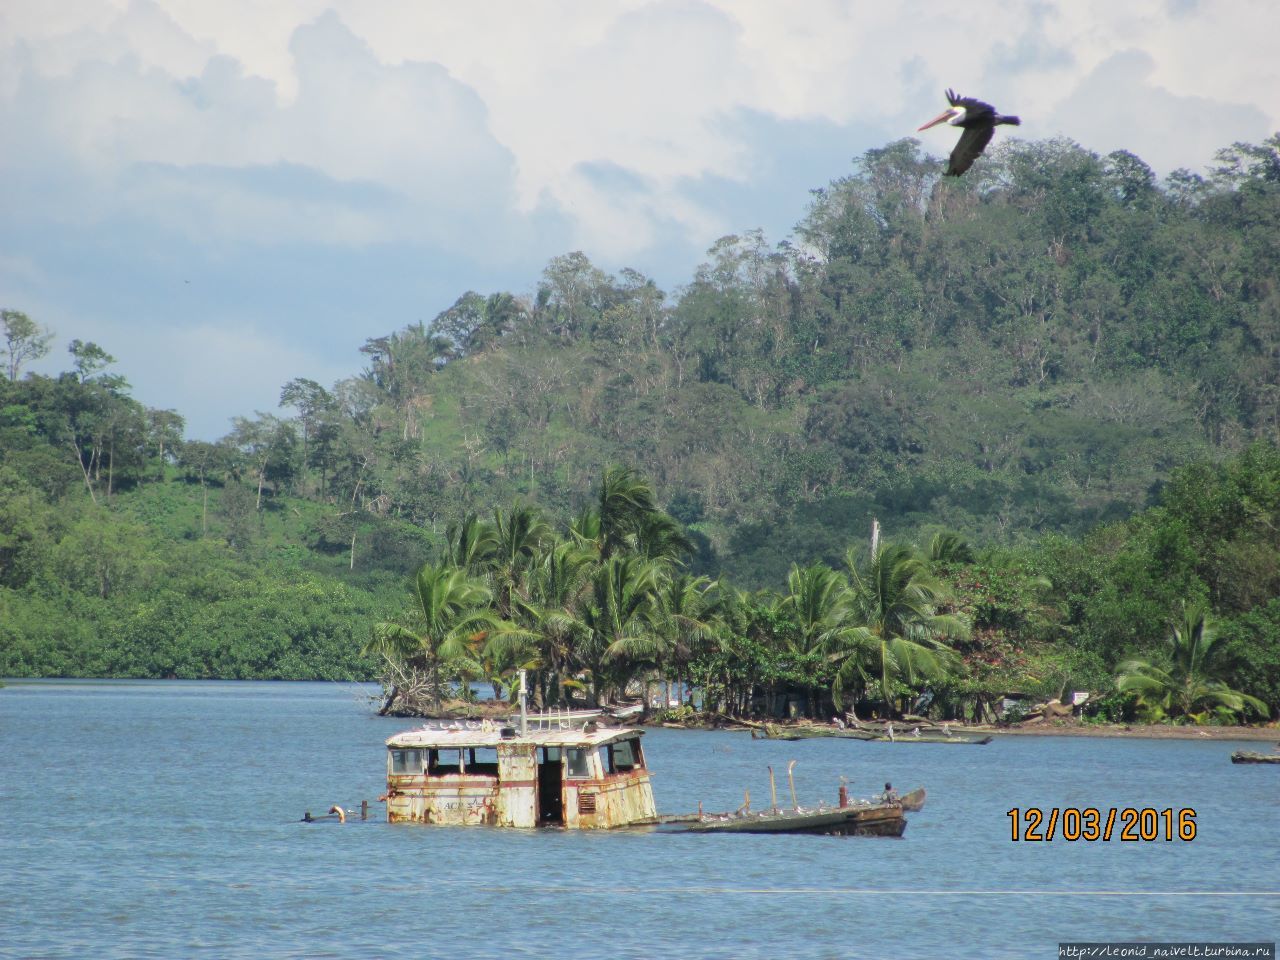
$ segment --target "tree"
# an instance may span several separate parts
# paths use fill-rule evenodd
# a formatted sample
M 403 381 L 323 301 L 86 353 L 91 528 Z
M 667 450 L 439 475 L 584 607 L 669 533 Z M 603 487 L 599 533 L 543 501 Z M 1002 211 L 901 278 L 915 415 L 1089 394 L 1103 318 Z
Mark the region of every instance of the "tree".
M 599 544 L 602 557 L 608 558 L 615 552 L 628 546 L 629 538 L 635 538 L 647 516 L 658 511 L 653 489 L 634 469 L 618 466 L 607 469 L 602 478 L 598 494 Z M 629 543 L 634 546 L 634 539 Z
M 582 252 L 577 251 L 552 259 L 543 272 L 543 280 L 539 285 L 537 299 L 537 312 L 544 328 L 563 338 L 574 339 L 591 330 L 616 297 L 611 276 L 593 265 Z
M 708 577 L 679 573 L 664 577 L 658 590 L 657 605 L 657 630 L 671 639 L 670 649 L 666 652 L 665 665 L 674 669 L 674 678 L 679 688 L 685 679 L 688 665 L 714 633 L 713 619 L 709 614 L 708 594 L 716 585 Z M 669 686 L 664 701 L 670 703 Z
M 95 381 L 112 390 L 126 389 L 128 385 L 121 376 L 104 374 L 100 372 L 116 362 L 116 358 L 92 341 L 82 341 L 77 338 L 68 345 L 68 352 L 72 354 L 77 377 L 82 384 Z
M 941 531 L 935 535 L 930 544 L 929 555 L 929 563 L 934 566 L 952 566 L 973 563 L 975 559 L 974 553 L 969 543 L 958 534 L 948 531 Z
M 946 596 L 946 587 L 931 574 L 926 563 L 909 546 L 885 543 L 871 559 L 865 569 L 859 570 L 852 550 L 845 556 L 852 589 L 852 621 L 867 632 L 850 635 L 852 641 L 834 649 L 842 661 L 839 678 L 852 677 L 863 671 L 878 676 L 885 711 L 896 712 L 892 682 L 898 678 L 913 684 L 918 677 L 942 676 L 956 659 L 946 640 L 966 636 L 970 628 L 963 616 L 937 614 L 937 607 Z
M 146 414 L 146 441 L 148 454 L 154 453 L 158 465 L 159 479 L 163 480 L 166 463 L 171 460 L 176 460 L 179 456 L 185 424 L 185 419 L 174 410 L 147 409 Z
M 337 405 L 333 396 L 318 383 L 306 378 L 296 378 L 286 383 L 282 389 L 279 402 L 281 407 L 297 408 L 302 426 L 302 462 L 305 467 L 311 465 L 311 443 L 324 424 L 326 418 L 334 415 Z M 324 482 L 324 471 L 328 462 L 322 457 L 320 461 L 322 468 L 322 494 Z
M 493 525 L 473 513 L 467 513 L 461 521 L 450 523 L 446 528 L 446 559 L 449 564 L 474 575 L 481 571 L 497 552 L 497 540 Z
M 1121 664 L 1115 678 L 1118 691 L 1133 694 L 1150 719 L 1174 718 L 1202 722 L 1208 718 L 1210 708 L 1232 715 L 1255 711 L 1265 717 L 1270 714 L 1266 704 L 1257 698 L 1230 688 L 1219 677 L 1221 668 L 1214 657 L 1217 631 L 1203 605 L 1184 603 L 1181 616 L 1169 635 L 1167 666 L 1133 658 Z
M 43 330 L 22 311 L 6 309 L 0 312 L 0 324 L 3 328 L 4 334 L 8 378 L 10 382 L 16 382 L 23 363 L 39 359 L 48 353 L 53 334 L 47 330 Z
M 492 594 L 481 581 L 453 566 L 424 564 L 414 577 L 415 619 L 412 627 L 388 621 L 375 624 L 372 636 L 362 652 L 380 655 L 393 664 L 401 664 L 426 673 L 428 690 L 436 713 L 441 709 L 443 683 L 446 678 L 441 672 L 453 667 L 456 675 L 460 666 L 465 673 L 475 656 L 477 644 L 486 638 L 490 630 L 502 627 L 502 622 L 488 607 Z M 394 685 L 389 700 L 395 696 Z
M 664 639 L 656 635 L 654 624 L 656 612 L 656 596 L 662 572 L 660 564 L 632 555 L 616 554 L 603 561 L 596 569 L 593 577 L 591 599 L 584 609 L 582 619 L 586 632 L 577 650 L 579 662 L 590 675 L 592 703 L 598 704 L 603 694 L 612 686 L 623 687 L 638 665 L 656 662 L 664 650 Z
M 867 628 L 851 621 L 853 595 L 843 577 L 825 564 L 815 563 L 805 568 L 793 567 L 788 578 L 788 592 L 779 606 L 792 614 L 797 627 L 796 637 L 789 653 L 796 658 L 816 654 L 829 654 L 836 662 L 859 664 L 864 657 L 873 637 Z M 838 703 L 845 684 L 838 671 L 833 693 Z M 810 696 L 810 715 L 814 705 Z
M 187 442 L 181 446 L 178 459 L 179 464 L 188 477 L 194 477 L 200 484 L 202 495 L 202 516 L 201 537 L 207 536 L 208 504 L 208 486 L 210 475 L 225 474 L 230 468 L 235 452 L 225 443 L 212 443 L 197 440 Z
M 286 481 L 292 477 L 295 469 L 294 444 L 296 437 L 292 424 L 282 421 L 277 417 L 259 412 L 257 420 L 240 417 L 233 418 L 233 430 L 227 439 L 242 452 L 251 466 L 256 485 L 255 509 L 261 512 L 264 487 L 267 482 L 274 481 L 278 484 Z
M 499 614 L 505 617 L 509 616 L 520 599 L 527 599 L 526 575 L 532 562 L 538 556 L 541 545 L 551 537 L 551 529 L 536 508 L 525 506 L 513 506 L 509 511 L 495 510 L 493 526 L 494 551 L 491 563 L 496 596 L 495 601 Z
M 535 636 L 541 665 L 546 668 L 538 677 L 542 703 L 567 704 L 566 686 L 572 682 L 574 643 L 587 629 L 581 618 L 584 606 L 590 594 L 596 554 L 576 541 L 558 541 L 540 555 L 529 574 L 530 601 L 522 610 L 522 620 Z

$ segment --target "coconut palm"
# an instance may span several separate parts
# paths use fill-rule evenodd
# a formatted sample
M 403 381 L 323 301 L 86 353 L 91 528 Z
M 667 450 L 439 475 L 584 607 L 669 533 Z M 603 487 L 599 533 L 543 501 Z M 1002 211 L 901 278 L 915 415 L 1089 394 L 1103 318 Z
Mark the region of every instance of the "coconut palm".
M 975 556 L 971 545 L 958 534 L 947 531 L 936 533 L 931 542 L 929 550 L 929 561 L 932 566 L 947 565 L 957 565 L 975 562 Z
M 668 681 L 665 700 L 670 703 L 670 675 L 666 670 L 674 670 L 677 686 L 684 678 L 684 670 L 696 651 L 712 633 L 712 624 L 708 614 L 708 593 L 715 585 L 706 577 L 680 573 L 663 577 L 658 591 L 656 617 L 658 633 L 671 641 L 658 665 L 660 674 Z
M 886 710 L 895 711 L 892 683 L 896 678 L 911 684 L 918 679 L 945 675 L 956 659 L 946 640 L 968 636 L 969 624 L 962 616 L 937 614 L 937 607 L 947 599 L 947 591 L 911 546 L 888 544 L 881 546 L 864 570 L 859 570 L 852 549 L 845 555 L 852 590 L 852 622 L 865 628 L 868 633 L 856 635 L 854 643 L 833 650 L 838 659 L 837 688 L 842 690 L 851 680 L 863 680 L 869 675 L 877 676 Z
M 658 560 L 677 561 L 693 552 L 694 547 L 678 521 L 662 511 L 655 510 L 638 516 L 635 521 L 632 536 L 636 551 L 651 559 Z
M 440 712 L 443 668 L 450 668 L 457 675 L 475 674 L 481 670 L 477 657 L 479 645 L 493 633 L 515 631 L 514 625 L 501 620 L 490 610 L 491 593 L 482 582 L 454 566 L 425 564 L 417 572 L 414 581 L 416 627 L 387 622 L 375 623 L 372 639 L 365 646 L 365 652 L 378 654 L 426 674 L 435 710 Z
M 1162 716 L 1204 719 L 1195 715 L 1215 706 L 1237 714 L 1253 710 L 1266 718 L 1270 711 L 1261 700 L 1230 688 L 1219 678 L 1213 656 L 1217 633 L 1203 605 L 1183 603 L 1181 619 L 1173 626 L 1169 639 L 1169 666 L 1161 666 L 1137 659 L 1128 660 L 1119 666 L 1116 681 L 1118 690 L 1136 695 L 1138 701 L 1154 719 Z
M 655 631 L 656 597 L 663 572 L 661 564 L 633 555 L 614 554 L 598 566 L 593 576 L 591 597 L 583 612 L 582 621 L 586 630 L 577 648 L 581 662 L 591 677 L 592 699 L 596 704 L 611 682 L 622 688 L 638 665 L 655 662 L 665 651 L 667 642 Z
M 497 546 L 493 526 L 480 518 L 474 513 L 469 513 L 459 522 L 449 524 L 446 529 L 446 555 L 449 564 L 472 574 L 476 573 L 495 553 Z
M 607 470 L 602 478 L 598 497 L 599 537 L 601 555 L 606 558 L 628 545 L 628 539 L 637 533 L 645 516 L 659 512 L 653 490 L 634 470 L 626 467 L 612 467 Z
M 544 670 L 538 679 L 543 703 L 549 702 L 551 684 L 555 689 L 554 702 L 562 704 L 567 701 L 565 689 L 570 680 L 574 642 L 586 629 L 581 619 L 582 609 L 590 594 L 595 553 L 576 541 L 555 542 L 538 557 L 529 574 L 529 601 L 521 604 L 517 615 L 535 636 L 539 661 Z
M 790 612 L 794 617 L 798 630 L 791 653 L 800 655 L 825 652 L 839 662 L 853 657 L 856 661 L 864 654 L 872 639 L 867 629 L 850 621 L 853 597 L 845 578 L 825 564 L 816 563 L 804 568 L 793 566 L 788 577 L 788 592 L 779 605 L 780 609 Z
M 515 506 L 509 511 L 495 510 L 491 541 L 493 550 L 487 555 L 487 563 L 492 572 L 496 607 L 501 616 L 510 616 L 519 596 L 525 593 L 526 572 L 539 551 L 541 545 L 551 537 L 552 531 L 537 508 Z
M 822 645 L 827 638 L 844 627 L 850 610 L 851 595 L 844 578 L 825 564 L 816 563 L 804 568 L 793 566 L 788 577 L 788 592 L 781 602 L 782 608 L 792 610 L 800 628 L 794 653 L 808 653 Z

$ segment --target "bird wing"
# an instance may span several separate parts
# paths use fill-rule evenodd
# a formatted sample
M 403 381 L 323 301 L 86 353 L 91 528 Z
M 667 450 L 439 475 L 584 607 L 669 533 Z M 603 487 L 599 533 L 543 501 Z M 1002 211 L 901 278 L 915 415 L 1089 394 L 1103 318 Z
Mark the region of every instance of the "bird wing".
M 950 155 L 948 165 L 945 174 L 949 176 L 958 176 L 964 173 L 981 154 L 994 135 L 994 126 L 965 128 L 956 146 Z

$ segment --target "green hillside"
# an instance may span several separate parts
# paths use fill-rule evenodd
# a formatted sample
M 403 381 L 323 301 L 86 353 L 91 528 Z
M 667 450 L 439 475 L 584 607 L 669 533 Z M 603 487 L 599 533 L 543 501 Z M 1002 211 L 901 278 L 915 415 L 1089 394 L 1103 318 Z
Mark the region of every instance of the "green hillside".
M 1276 706 L 1277 560 L 1274 447 L 1280 432 L 1280 134 L 1264 144 L 1226 147 L 1207 178 L 1180 171 L 1162 182 L 1132 153 L 1097 156 L 1067 141 L 1008 142 L 962 179 L 941 181 L 939 164 L 908 139 L 866 153 L 850 174 L 817 191 L 792 240 L 773 247 L 757 232 L 720 239 L 683 287 L 667 292 L 633 270 L 610 276 L 579 252 L 552 259 L 531 296 L 467 292 L 433 321 L 389 332 L 360 346 L 365 370 L 329 387 L 300 378 L 282 384 L 282 415 L 246 417 L 220 442 L 183 441 L 180 416 L 137 405 L 99 345 L 72 343 L 73 370 L 55 379 L 21 373 L 21 362 L 48 346 L 21 313 L 5 311 L 11 374 L 0 392 L 0 675 L 369 676 L 377 664 L 358 655 L 374 622 L 404 612 L 407 575 L 443 549 L 446 528 L 464 515 L 536 505 L 559 534 L 599 498 L 600 479 L 616 464 L 634 469 L 690 542 L 679 569 L 783 598 L 793 567 L 858 568 L 875 517 L 893 542 L 926 545 L 948 530 L 977 550 L 972 562 L 934 568 L 984 642 L 1030 655 L 1021 674 L 987 679 L 984 691 L 1027 684 L 1042 661 L 1102 684 L 1127 658 L 1160 650 L 1184 601 L 1209 605 L 1236 656 L 1229 679 Z M 1020 613 L 982 627 L 986 581 L 1015 583 Z

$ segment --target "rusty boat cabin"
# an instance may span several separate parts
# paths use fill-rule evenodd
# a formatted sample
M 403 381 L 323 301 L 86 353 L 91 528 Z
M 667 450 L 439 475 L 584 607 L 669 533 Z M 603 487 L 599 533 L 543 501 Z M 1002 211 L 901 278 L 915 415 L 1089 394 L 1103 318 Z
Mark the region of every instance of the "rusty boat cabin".
M 641 743 L 642 730 L 560 720 L 549 723 L 510 725 L 483 724 L 480 728 L 426 727 L 403 732 L 387 739 L 387 821 L 451 825 L 482 825 L 519 828 L 556 827 L 575 829 L 600 829 L 655 822 L 656 810 Z

